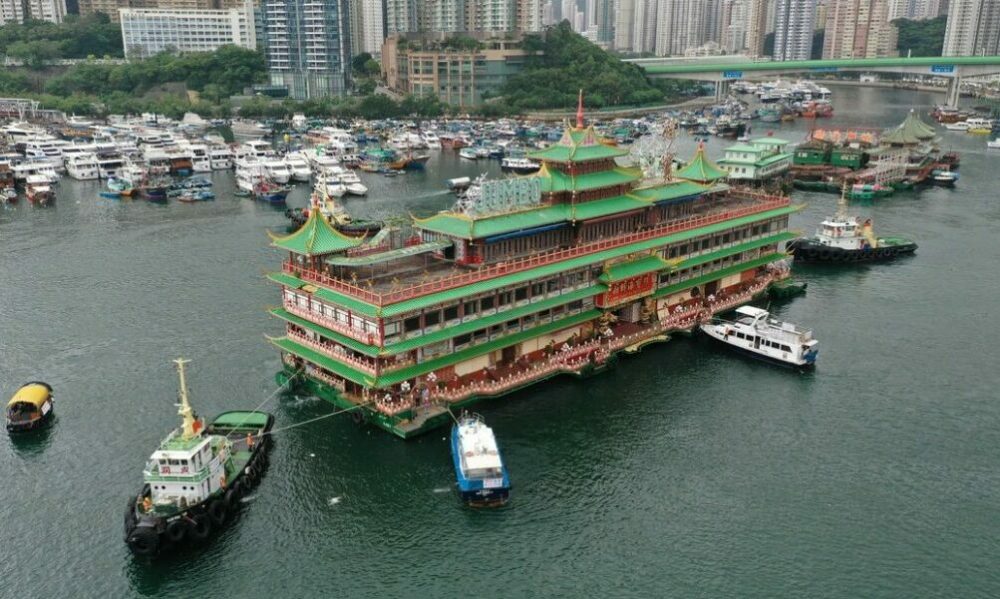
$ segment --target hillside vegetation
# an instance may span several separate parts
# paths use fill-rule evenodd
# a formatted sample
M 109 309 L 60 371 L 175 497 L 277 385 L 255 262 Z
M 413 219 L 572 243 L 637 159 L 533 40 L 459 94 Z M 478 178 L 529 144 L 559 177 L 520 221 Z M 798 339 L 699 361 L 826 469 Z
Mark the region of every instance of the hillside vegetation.
M 623 62 L 574 32 L 566 20 L 541 34 L 525 36 L 523 47 L 530 53 L 524 71 L 510 78 L 501 90 L 501 102 L 515 113 L 538 109 L 565 108 L 576 106 L 579 90 L 583 88 L 585 106 L 597 108 L 611 106 L 652 104 L 672 99 L 691 86 L 687 83 L 670 80 L 652 81 L 638 66 Z
M 899 19 L 892 22 L 898 28 L 898 37 L 897 48 L 900 56 L 905 57 L 909 54 L 915 57 L 936 56 L 942 56 L 947 18 L 947 14 L 934 19 L 918 20 Z

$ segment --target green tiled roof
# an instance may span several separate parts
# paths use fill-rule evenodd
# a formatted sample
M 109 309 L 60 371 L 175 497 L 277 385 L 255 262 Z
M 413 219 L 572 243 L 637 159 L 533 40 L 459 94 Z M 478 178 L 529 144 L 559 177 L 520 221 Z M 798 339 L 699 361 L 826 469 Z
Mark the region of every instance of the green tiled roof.
M 601 314 L 600 310 L 594 309 L 508 335 L 480 344 L 395 371 L 383 374 L 377 381 L 377 387 L 390 386 L 415 377 L 500 349 L 514 345 L 522 341 L 560 330 L 597 318 Z
M 551 162 L 579 162 L 591 160 L 604 159 L 627 155 L 629 151 L 602 143 L 583 146 L 568 146 L 557 144 L 552 145 L 545 149 L 528 153 L 529 158 Z
M 322 367 L 346 379 L 361 385 L 371 385 L 375 382 L 370 374 L 363 372 L 334 359 L 326 356 L 308 347 L 302 345 L 286 337 L 270 338 L 270 342 L 281 349 Z
M 641 178 L 641 172 L 637 169 L 619 167 L 612 169 L 591 173 L 572 176 L 557 170 L 543 166 L 537 176 L 542 179 L 542 192 L 584 191 L 617 185 L 627 184 L 637 181 Z
M 309 330 L 333 340 L 342 345 L 356 351 L 372 357 L 377 357 L 380 353 L 378 346 L 372 346 L 310 321 L 293 314 L 282 308 L 277 308 L 268 311 L 273 315 L 281 319 Z
M 435 332 L 404 340 L 390 345 L 385 348 L 385 354 L 396 354 L 449 339 L 453 337 L 488 327 L 530 314 L 538 312 L 599 294 L 606 290 L 605 285 L 596 285 L 584 289 L 575 291 L 521 306 L 488 316 L 479 318 L 460 324 L 444 328 Z
M 560 163 L 577 162 L 612 158 L 628 154 L 627 150 L 603 143 L 599 135 L 594 130 L 592 126 L 585 129 L 565 129 L 562 138 L 556 143 L 544 149 L 528 153 L 528 157 L 546 162 L 556 162 Z
M 703 144 L 699 144 L 697 151 L 691 161 L 684 167 L 678 170 L 675 174 L 677 178 L 704 183 L 710 183 L 727 177 L 727 173 L 706 157 Z
M 672 181 L 665 184 L 651 187 L 633 189 L 629 194 L 651 202 L 657 202 L 676 199 L 684 197 L 696 195 L 707 192 L 710 188 L 691 181 Z M 727 175 L 723 172 L 723 177 Z
M 297 289 L 306 284 L 305 281 L 293 276 L 283 273 L 267 273 L 267 278 L 272 281 L 291 288 Z
M 890 132 L 882 137 L 883 143 L 913 145 L 925 140 L 933 139 L 936 135 L 935 130 L 926 124 L 916 115 L 915 111 L 911 110 L 904 121 L 898 126 Z
M 368 266 L 407 257 L 444 249 L 453 245 L 451 240 L 445 241 L 433 241 L 370 254 L 366 254 L 359 256 L 335 256 L 325 259 L 326 263 L 332 265 L 357 267 L 358 266 Z
M 781 138 L 771 137 L 762 137 L 750 140 L 750 143 L 754 145 L 786 145 L 790 142 Z
M 605 272 L 601 275 L 600 280 L 606 283 L 610 283 L 626 279 L 646 273 L 672 268 L 676 265 L 676 261 L 668 261 L 656 255 L 650 255 L 628 262 L 615 264 L 607 268 Z
M 338 231 L 322 216 L 320 210 L 311 210 L 308 218 L 301 228 L 289 235 L 280 237 L 272 236 L 272 245 L 298 254 L 310 256 L 328 254 L 346 250 L 360 245 L 364 240 L 364 236 L 352 237 L 343 234 Z
M 652 297 L 659 298 L 692 288 L 700 284 L 718 280 L 727 276 L 745 271 L 749 269 L 787 258 L 788 254 L 777 252 L 746 262 L 734 265 L 677 283 L 660 289 L 655 292 Z
M 444 212 L 425 219 L 415 219 L 418 228 L 470 240 L 486 238 L 495 235 L 563 222 L 585 220 L 649 207 L 648 203 L 629 195 L 621 195 L 609 198 L 573 204 L 548 205 L 538 208 L 474 219 L 461 214 Z

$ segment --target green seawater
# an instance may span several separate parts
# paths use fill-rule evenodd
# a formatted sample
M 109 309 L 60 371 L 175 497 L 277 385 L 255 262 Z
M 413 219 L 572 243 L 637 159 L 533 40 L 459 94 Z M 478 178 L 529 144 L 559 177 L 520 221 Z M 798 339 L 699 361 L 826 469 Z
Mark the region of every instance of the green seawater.
M 984 138 L 941 130 L 944 144 L 962 152 L 961 178 L 956 189 L 931 188 L 852 207 L 873 219 L 879 234 L 912 236 L 921 246 L 914 257 L 889 264 L 848 268 L 794 268 L 809 293 L 772 309 L 778 316 L 813 329 L 822 346 L 817 371 L 804 375 L 744 359 L 697 337 L 680 337 L 621 360 L 615 370 L 589 380 L 560 379 L 478 407 L 498 436 L 515 485 L 511 505 L 496 511 L 469 511 L 457 500 L 445 429 L 406 443 L 338 416 L 278 433 L 265 481 L 246 502 L 237 521 L 206 547 L 151 564 L 132 558 L 122 540 L 122 516 L 147 456 L 176 422 L 174 357 L 186 356 L 192 401 L 202 415 L 255 406 L 274 393 L 279 354 L 263 337 L 283 330 L 264 310 L 280 302 L 278 289 L 262 277 L 281 263 L 263 231 L 284 225 L 282 212 L 232 196 L 232 175 L 215 174 L 217 201 L 191 205 L 97 199 L 98 184 L 63 180 L 51 210 L 21 205 L 0 211 L 0 392 L 4 400 L 25 380 L 44 379 L 55 387 L 57 421 L 52 429 L 31 441 L 0 440 L 0 598 L 102 597 L 984 597 L 1000 595 L 1000 475 L 996 453 L 1000 440 L 995 310 L 1000 289 L 1000 203 L 997 199 L 1000 153 L 988 153 Z M 424 173 L 389 179 L 366 175 L 370 198 L 345 201 L 356 216 L 425 213 L 451 205 L 442 180 L 486 169 L 445 150 Z M 911 107 L 924 112 L 942 96 L 893 90 L 835 88 L 836 123 L 883 127 L 900 122 Z M 333 407 L 313 398 L 278 395 L 266 404 L 281 428 L 330 413 Z M 794 192 L 809 207 L 793 217 L 793 226 L 808 233 L 834 209 L 835 196 Z M 776 134 L 797 142 L 813 123 L 772 126 Z M 707 151 L 717 159 L 728 142 L 712 139 Z M 689 156 L 695 144 L 682 136 L 677 154 Z M 305 203 L 304 187 L 290 201 Z

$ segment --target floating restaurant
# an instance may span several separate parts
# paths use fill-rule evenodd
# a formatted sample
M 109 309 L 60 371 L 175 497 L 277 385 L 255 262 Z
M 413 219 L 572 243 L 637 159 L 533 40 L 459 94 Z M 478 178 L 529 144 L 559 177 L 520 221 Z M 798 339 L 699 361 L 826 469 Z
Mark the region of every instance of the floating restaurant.
M 709 161 L 700 150 L 685 168 L 672 173 L 660 158 L 652 171 L 620 167 L 615 159 L 628 154 L 583 125 L 582 113 L 557 143 L 528 155 L 543 166 L 535 175 L 485 182 L 476 197 L 427 218 L 413 218 L 412 234 L 386 228 L 373 235 L 352 236 L 336 230 L 314 209 L 302 227 L 289 235 L 272 238 L 272 245 L 287 254 L 280 271 L 267 276 L 281 287 L 282 305 L 270 312 L 286 323 L 285 335 L 269 340 L 281 351 L 283 367 L 277 378 L 350 411 L 356 422 L 368 421 L 404 439 L 452 422 L 450 412 L 484 398 L 501 396 L 561 374 L 585 376 L 607 369 L 621 352 L 635 352 L 648 343 L 667 340 L 672 332 L 687 332 L 714 314 L 733 309 L 766 292 L 769 284 L 787 277 L 785 243 L 796 236 L 787 230 L 789 215 L 799 209 L 786 198 L 733 188 L 723 183 L 727 173 Z

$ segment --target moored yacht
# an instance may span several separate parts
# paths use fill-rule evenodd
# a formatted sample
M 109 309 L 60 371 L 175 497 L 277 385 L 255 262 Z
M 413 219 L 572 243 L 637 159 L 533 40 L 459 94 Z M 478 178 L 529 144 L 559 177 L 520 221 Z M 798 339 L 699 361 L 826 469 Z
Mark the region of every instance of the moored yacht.
M 227 170 L 233 168 L 233 153 L 227 146 L 221 145 L 212 145 L 209 150 L 210 161 L 212 170 Z
M 501 160 L 501 170 L 521 174 L 527 174 L 536 172 L 541 168 L 541 164 L 524 157 L 506 157 Z
M 43 175 L 29 175 L 26 180 L 25 188 L 27 200 L 33 204 L 47 206 L 55 203 L 55 194 L 51 186 L 49 179 Z
M 291 180 L 298 182 L 306 182 L 310 180 L 312 172 L 309 166 L 308 162 L 302 154 L 297 152 L 286 154 L 284 161 L 290 173 Z
M 792 367 L 807 368 L 814 367 L 818 351 L 818 343 L 813 337 L 811 331 L 801 330 L 794 325 L 771 318 L 768 311 L 751 306 L 742 306 L 736 309 L 737 318 L 732 321 L 717 319 L 711 323 L 702 325 L 701 329 L 709 336 L 728 345 L 733 348 L 752 357 Z
M 66 170 L 68 175 L 73 178 L 79 180 L 92 180 L 97 179 L 99 175 L 97 159 L 94 154 L 81 153 L 71 155 L 66 161 Z
M 291 178 L 291 172 L 287 164 L 282 158 L 271 157 L 263 162 L 263 164 L 267 175 L 270 180 L 281 185 L 288 183 Z
M 356 172 L 346 169 L 341 172 L 339 177 L 341 183 L 346 189 L 347 193 L 352 195 L 363 196 L 367 194 L 368 189 L 361 181 Z

